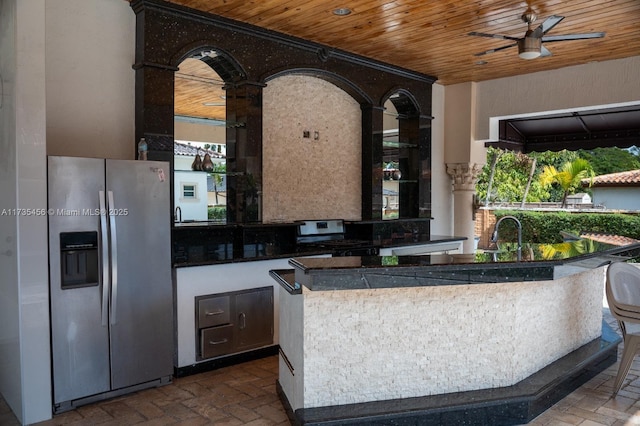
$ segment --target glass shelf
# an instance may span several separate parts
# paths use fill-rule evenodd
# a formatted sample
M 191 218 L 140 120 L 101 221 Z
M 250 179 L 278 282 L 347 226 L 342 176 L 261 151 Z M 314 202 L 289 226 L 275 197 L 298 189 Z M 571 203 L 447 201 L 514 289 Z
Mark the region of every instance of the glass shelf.
M 383 147 L 392 148 L 418 148 L 418 145 L 415 143 L 407 143 L 395 141 L 385 140 L 383 140 Z

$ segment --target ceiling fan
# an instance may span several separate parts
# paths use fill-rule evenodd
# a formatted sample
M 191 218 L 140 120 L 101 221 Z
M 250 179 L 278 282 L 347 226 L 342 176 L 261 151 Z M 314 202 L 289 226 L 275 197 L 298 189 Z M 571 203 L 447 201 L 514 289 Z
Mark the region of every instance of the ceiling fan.
M 514 41 L 515 43 L 478 53 L 474 56 L 480 56 L 516 46 L 518 46 L 519 57 L 525 59 L 534 59 L 538 57 L 552 56 L 551 52 L 541 43 L 561 41 L 600 38 L 604 37 L 605 33 L 601 32 L 578 34 L 554 35 L 545 35 L 565 18 L 563 16 L 553 15 L 549 17 L 536 28 L 532 30 L 532 23 L 537 20 L 537 15 L 529 8 L 520 18 L 528 25 L 528 29 L 522 38 L 495 34 L 475 32 L 470 32 L 468 35 L 501 39 Z

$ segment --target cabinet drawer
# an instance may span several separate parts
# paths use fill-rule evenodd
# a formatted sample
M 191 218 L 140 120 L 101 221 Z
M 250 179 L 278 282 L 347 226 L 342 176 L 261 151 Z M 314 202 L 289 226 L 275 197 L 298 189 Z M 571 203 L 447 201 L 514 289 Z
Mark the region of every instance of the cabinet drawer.
M 209 358 L 231 353 L 233 350 L 233 325 L 227 325 L 225 326 L 214 327 L 201 330 L 201 358 Z
M 198 327 L 203 328 L 226 324 L 230 323 L 230 296 L 221 296 L 217 297 L 214 297 L 198 300 Z

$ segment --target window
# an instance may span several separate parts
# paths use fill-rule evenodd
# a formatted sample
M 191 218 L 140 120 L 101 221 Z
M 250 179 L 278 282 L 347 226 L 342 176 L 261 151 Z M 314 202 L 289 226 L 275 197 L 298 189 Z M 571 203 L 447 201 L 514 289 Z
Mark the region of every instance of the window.
M 182 187 L 182 198 L 189 199 L 196 199 L 196 185 L 194 184 L 183 184 Z

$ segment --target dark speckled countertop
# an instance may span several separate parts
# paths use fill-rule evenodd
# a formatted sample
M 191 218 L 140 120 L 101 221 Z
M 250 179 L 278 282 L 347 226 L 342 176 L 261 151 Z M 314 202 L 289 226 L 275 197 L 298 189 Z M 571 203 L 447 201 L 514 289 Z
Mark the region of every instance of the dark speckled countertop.
M 640 257 L 640 243 L 623 246 L 616 246 L 584 239 L 555 244 L 523 245 L 520 260 L 513 245 L 503 244 L 497 252 L 479 252 L 475 254 L 425 255 L 417 256 L 378 256 L 315 258 L 293 258 L 289 262 L 295 269 L 274 271 L 270 274 L 289 292 L 299 292 L 302 285 L 312 290 L 338 290 L 461 284 L 536 281 L 553 279 L 560 275 L 598 267 L 612 262 Z

